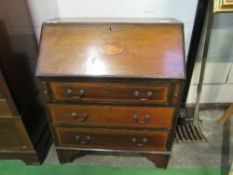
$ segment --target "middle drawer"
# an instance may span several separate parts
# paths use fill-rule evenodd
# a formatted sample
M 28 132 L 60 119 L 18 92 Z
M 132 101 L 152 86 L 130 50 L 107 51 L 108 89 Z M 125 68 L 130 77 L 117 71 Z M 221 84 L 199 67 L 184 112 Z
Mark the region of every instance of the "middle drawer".
M 52 119 L 55 125 L 91 126 L 102 127 L 113 127 L 118 128 L 116 127 L 133 128 L 171 128 L 174 114 L 174 108 L 170 107 L 156 107 L 122 106 L 95 105 L 68 105 L 54 104 L 50 104 L 49 107 Z

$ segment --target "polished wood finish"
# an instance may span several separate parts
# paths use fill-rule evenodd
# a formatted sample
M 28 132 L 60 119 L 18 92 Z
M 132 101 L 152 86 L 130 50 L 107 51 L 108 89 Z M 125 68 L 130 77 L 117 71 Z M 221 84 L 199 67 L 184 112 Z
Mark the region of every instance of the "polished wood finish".
M 63 163 L 71 162 L 78 157 L 79 157 L 83 155 L 84 154 L 77 150 L 73 151 L 75 150 L 57 150 L 58 157 L 60 162 Z
M 2 72 L 1 67 L 0 69 L 0 116 L 17 116 L 18 114 L 17 110 L 12 98 L 9 90 L 3 75 Z
M 51 144 L 51 138 L 50 131 L 48 128 L 48 123 L 46 119 L 45 111 L 39 99 L 39 90 L 36 84 L 36 80 L 33 74 L 36 62 L 35 58 L 37 54 L 34 45 L 28 48 L 21 50 L 15 49 L 15 46 L 20 46 L 19 42 L 23 45 L 29 41 L 32 43 L 34 38 L 32 33 L 23 35 L 18 34 L 14 35 L 8 34 L 7 26 L 4 20 L 0 20 L 0 126 L 1 124 L 0 131 L 1 134 L 0 139 L 1 144 L 0 151 L 0 159 L 19 159 L 31 164 L 37 164 L 42 163 L 46 156 Z M 26 41 L 22 40 L 26 39 Z
M 24 149 L 22 150 L 28 149 L 32 149 L 32 146 L 30 141 L 28 137 L 25 137 L 26 133 L 26 131 L 20 118 L 0 118 L 0 141 L 0 150 L 5 149 L 5 150 L 10 149 Z
M 1 159 L 12 160 L 18 159 L 22 160 L 26 163 L 32 165 L 38 165 L 39 163 L 38 157 L 35 152 L 36 151 L 24 151 L 26 150 L 20 151 L 11 151 L 7 150 L 9 151 L 4 151 L 0 153 L 1 157 Z
M 37 158 L 35 150 L 34 150 L 31 142 L 24 125 L 22 120 L 17 112 L 17 111 L 10 93 L 3 76 L 1 70 L 0 71 L 0 85 L 1 83 L 0 90 L 1 94 L 0 105 L 0 159 L 21 159 L 27 163 L 34 164 L 38 164 L 39 162 L 38 158 Z
M 0 93 L 0 100 L 4 99 L 3 98 L 3 96 L 1 92 Z
M 96 129 L 76 128 L 75 129 L 71 128 L 63 128 L 59 127 L 55 129 L 58 136 L 59 145 L 66 147 L 94 148 L 119 149 L 141 150 L 162 151 L 166 151 L 166 141 L 168 137 L 169 131 L 153 131 L 133 130 L 111 129 Z
M 171 22 L 170 18 L 162 21 L 157 20 L 146 23 L 138 23 L 134 21 L 126 23 L 121 23 L 121 20 L 107 23 L 105 19 L 98 23 L 82 22 L 76 21 L 76 23 L 61 23 L 51 22 L 43 25 L 37 74 L 39 76 L 80 76 L 91 77 L 95 76 L 108 77 L 136 77 L 145 78 L 149 77 L 156 78 L 178 78 L 182 79 L 185 77 L 184 72 L 183 27 L 180 22 Z
M 52 120 L 54 125 L 67 126 L 67 125 L 74 126 L 99 127 L 122 128 L 171 128 L 174 114 L 174 108 L 168 107 L 162 107 L 158 108 L 150 107 L 121 106 L 103 105 L 57 105 L 59 104 L 53 105 L 53 104 L 49 106 L 51 113 Z
M 13 116 L 14 115 L 10 109 L 10 107 L 6 100 L 7 99 L 0 99 L 0 115 L 3 116 Z
M 181 84 L 176 84 L 174 90 L 172 101 L 173 106 L 174 105 L 178 104 L 179 100 L 179 98 L 180 94 L 178 94 L 182 91 L 180 90 L 184 87 L 181 87 Z
M 144 20 L 140 19 L 98 19 L 94 22 L 90 19 L 81 19 L 69 21 L 57 20 L 44 23 L 41 39 L 39 59 L 37 67 L 37 75 L 41 81 L 41 87 L 50 117 L 50 124 L 60 162 L 64 163 L 71 161 L 85 151 L 107 151 L 143 153 L 159 167 L 166 168 L 172 143 L 177 116 L 180 104 L 185 75 L 184 64 L 183 29 L 182 24 L 176 21 L 168 19 L 157 20 L 153 19 Z
M 169 155 L 163 154 L 147 154 L 147 158 L 153 162 L 156 166 L 157 167 L 162 168 L 166 168 L 168 163 Z
M 164 104 L 168 102 L 168 100 L 170 85 L 168 84 L 160 84 L 151 82 L 150 83 L 100 83 L 102 82 L 96 83 L 82 83 L 84 82 L 76 83 L 66 83 L 52 82 L 51 84 L 52 96 L 54 100 L 59 101 L 70 101 L 93 102 L 98 102 L 102 101 L 107 102 L 118 102 L 139 103 L 160 104 Z

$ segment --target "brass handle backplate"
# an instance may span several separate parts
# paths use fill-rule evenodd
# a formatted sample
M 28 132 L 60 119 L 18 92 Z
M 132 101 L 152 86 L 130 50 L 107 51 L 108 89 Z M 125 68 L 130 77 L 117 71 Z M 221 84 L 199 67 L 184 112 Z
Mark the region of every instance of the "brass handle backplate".
M 143 124 L 150 119 L 150 115 L 145 115 L 143 119 L 139 119 L 141 118 L 137 115 L 133 115 L 132 118 L 133 120 L 140 124 Z
M 72 112 L 71 115 L 72 119 L 74 119 L 79 122 L 85 122 L 88 118 L 88 113 L 84 112 L 86 113 L 84 113 L 80 116 L 77 116 L 79 115 L 75 112 Z
M 143 138 L 139 140 L 138 138 L 132 138 L 132 142 L 136 144 L 136 146 L 141 147 L 145 146 L 146 143 L 148 143 L 148 139 L 147 138 Z
M 74 137 L 76 138 L 75 139 L 81 144 L 88 144 L 90 142 L 91 138 L 91 136 L 87 136 L 83 138 L 82 138 L 78 135 Z
M 142 96 L 140 95 L 140 91 L 136 90 L 134 91 L 134 95 L 138 100 L 142 101 L 146 101 L 151 99 L 150 98 L 155 94 L 151 91 L 148 91 L 146 94 L 146 96 Z
M 74 96 L 74 90 L 69 88 L 69 89 L 66 90 L 66 94 L 70 97 L 75 99 L 78 100 L 84 96 L 85 90 L 84 89 L 80 89 L 79 94 L 79 96 Z

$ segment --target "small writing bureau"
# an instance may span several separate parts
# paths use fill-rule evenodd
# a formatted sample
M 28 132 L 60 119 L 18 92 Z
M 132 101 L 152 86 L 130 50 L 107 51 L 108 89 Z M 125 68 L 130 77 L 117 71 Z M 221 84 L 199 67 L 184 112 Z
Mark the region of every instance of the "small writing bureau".
M 141 153 L 154 162 L 157 167 L 166 167 L 168 161 L 171 148 L 185 75 L 184 66 L 183 25 L 178 21 L 170 19 L 98 19 L 81 18 L 68 20 L 56 19 L 44 23 L 42 31 L 39 56 L 37 68 L 37 76 L 41 81 L 41 86 L 50 115 L 50 124 L 60 162 L 69 162 L 84 151 L 104 151 Z

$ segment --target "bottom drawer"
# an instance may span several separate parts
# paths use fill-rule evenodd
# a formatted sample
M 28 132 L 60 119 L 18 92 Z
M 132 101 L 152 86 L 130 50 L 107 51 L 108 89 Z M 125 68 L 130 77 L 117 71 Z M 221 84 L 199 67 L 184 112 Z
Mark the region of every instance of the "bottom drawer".
M 169 131 L 156 131 L 134 130 L 112 129 L 97 129 L 75 128 L 56 128 L 57 136 L 58 136 L 59 146 L 73 147 L 86 148 L 96 148 L 115 149 L 119 149 L 142 150 L 151 150 L 166 151 L 166 142 L 169 135 Z

